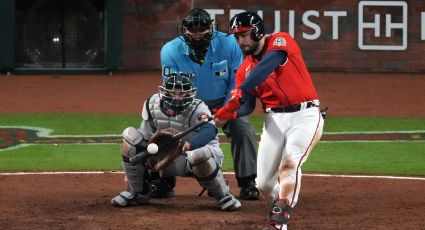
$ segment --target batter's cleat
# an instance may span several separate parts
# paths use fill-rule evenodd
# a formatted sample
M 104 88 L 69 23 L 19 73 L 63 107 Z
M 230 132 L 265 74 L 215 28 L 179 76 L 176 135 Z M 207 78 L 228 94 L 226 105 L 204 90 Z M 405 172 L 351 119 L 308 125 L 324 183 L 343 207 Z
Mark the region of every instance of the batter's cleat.
M 227 211 L 233 211 L 237 210 L 241 208 L 241 204 L 232 194 L 228 193 L 218 200 L 218 202 L 222 210 Z
M 287 230 L 287 225 L 285 224 L 277 224 L 269 223 L 269 225 L 262 229 L 265 230 Z
M 111 203 L 116 207 L 125 207 L 129 206 L 133 204 L 138 204 L 136 205 L 142 204 L 146 204 L 150 199 L 150 194 L 148 193 L 144 195 L 143 195 L 139 193 L 134 194 L 130 192 L 126 191 L 123 191 L 117 196 L 111 199 Z
M 259 200 L 260 194 L 260 193 L 255 184 L 255 181 L 251 180 L 246 184 L 247 185 L 241 186 L 239 197 L 239 198 L 245 200 Z
M 290 215 L 291 210 L 292 212 L 292 207 L 289 205 L 287 200 L 281 199 L 273 202 L 271 213 L 270 211 L 270 220 L 267 226 L 262 230 L 285 230 L 287 229 L 287 225 Z

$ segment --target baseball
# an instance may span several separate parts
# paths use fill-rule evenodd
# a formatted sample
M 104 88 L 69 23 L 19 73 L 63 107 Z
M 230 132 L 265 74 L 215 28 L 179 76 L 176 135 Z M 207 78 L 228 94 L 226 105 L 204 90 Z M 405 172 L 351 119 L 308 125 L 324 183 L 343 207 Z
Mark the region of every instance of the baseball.
M 158 151 L 158 145 L 154 143 L 152 143 L 147 146 L 147 150 L 149 154 L 156 154 Z

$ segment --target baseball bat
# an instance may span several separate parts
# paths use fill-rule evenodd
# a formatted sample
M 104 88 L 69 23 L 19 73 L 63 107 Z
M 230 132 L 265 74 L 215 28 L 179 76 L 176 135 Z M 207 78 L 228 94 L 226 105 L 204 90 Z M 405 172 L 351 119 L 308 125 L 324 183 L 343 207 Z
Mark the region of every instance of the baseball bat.
M 196 129 L 202 126 L 207 123 L 213 119 L 213 117 L 208 117 L 208 118 L 197 124 L 182 131 L 178 133 L 177 133 L 169 138 L 164 138 L 166 139 L 161 140 L 157 143 L 158 147 L 158 151 L 159 151 L 166 146 L 171 143 L 182 138 L 183 137 L 187 135 Z M 150 155 L 147 150 L 145 150 L 138 154 L 137 154 L 129 159 L 130 163 L 134 164 L 145 158 Z

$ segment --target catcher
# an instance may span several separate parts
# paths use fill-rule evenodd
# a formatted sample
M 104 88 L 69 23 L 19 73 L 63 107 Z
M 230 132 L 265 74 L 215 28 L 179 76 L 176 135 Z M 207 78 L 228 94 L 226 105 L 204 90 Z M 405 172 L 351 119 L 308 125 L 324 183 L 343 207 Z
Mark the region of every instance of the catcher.
M 219 146 L 216 127 L 213 121 L 206 122 L 205 119 L 211 116 L 209 109 L 201 100 L 195 99 L 196 91 L 192 84 L 192 74 L 180 73 L 168 73 L 163 85 L 159 87 L 159 92 L 153 95 L 145 101 L 142 112 L 142 121 L 139 129 L 128 127 L 123 132 L 123 141 L 121 147 L 123 166 L 128 186 L 128 190 L 122 192 L 111 200 L 113 206 L 123 207 L 135 204 L 144 204 L 150 201 L 152 190 L 159 189 L 149 185 L 151 174 L 160 174 L 167 177 L 176 176 L 193 176 L 203 188 L 207 189 L 209 194 L 216 198 L 218 203 L 222 210 L 231 211 L 239 209 L 242 205 L 230 192 L 229 187 L 224 179 L 221 169 L 223 154 Z M 176 132 L 180 132 L 194 126 L 201 122 L 206 123 L 199 128 L 178 140 L 167 142 L 166 146 L 156 149 L 157 153 L 153 155 L 146 154 L 147 147 L 151 143 L 162 143 Z M 149 157 L 135 162 L 131 161 L 137 154 L 145 154 Z

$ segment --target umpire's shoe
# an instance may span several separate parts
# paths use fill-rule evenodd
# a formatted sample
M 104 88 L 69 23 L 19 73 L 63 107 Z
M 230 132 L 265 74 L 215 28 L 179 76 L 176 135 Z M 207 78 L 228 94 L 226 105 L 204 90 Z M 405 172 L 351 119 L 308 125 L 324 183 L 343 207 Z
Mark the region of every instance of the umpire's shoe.
M 219 205 L 220 205 L 222 210 L 227 211 L 233 211 L 237 210 L 241 208 L 241 204 L 232 194 L 228 193 L 218 200 Z
M 142 195 L 141 193 L 137 193 L 135 194 L 131 192 L 127 191 L 123 191 L 117 196 L 113 198 L 112 198 L 111 202 L 114 206 L 119 207 L 125 207 L 129 206 L 133 204 L 139 205 L 140 204 L 146 204 L 150 199 L 151 198 L 149 193 Z
M 259 200 L 260 193 L 255 184 L 255 181 L 253 180 L 249 180 L 248 182 L 241 186 L 239 197 L 240 199 L 247 200 Z

